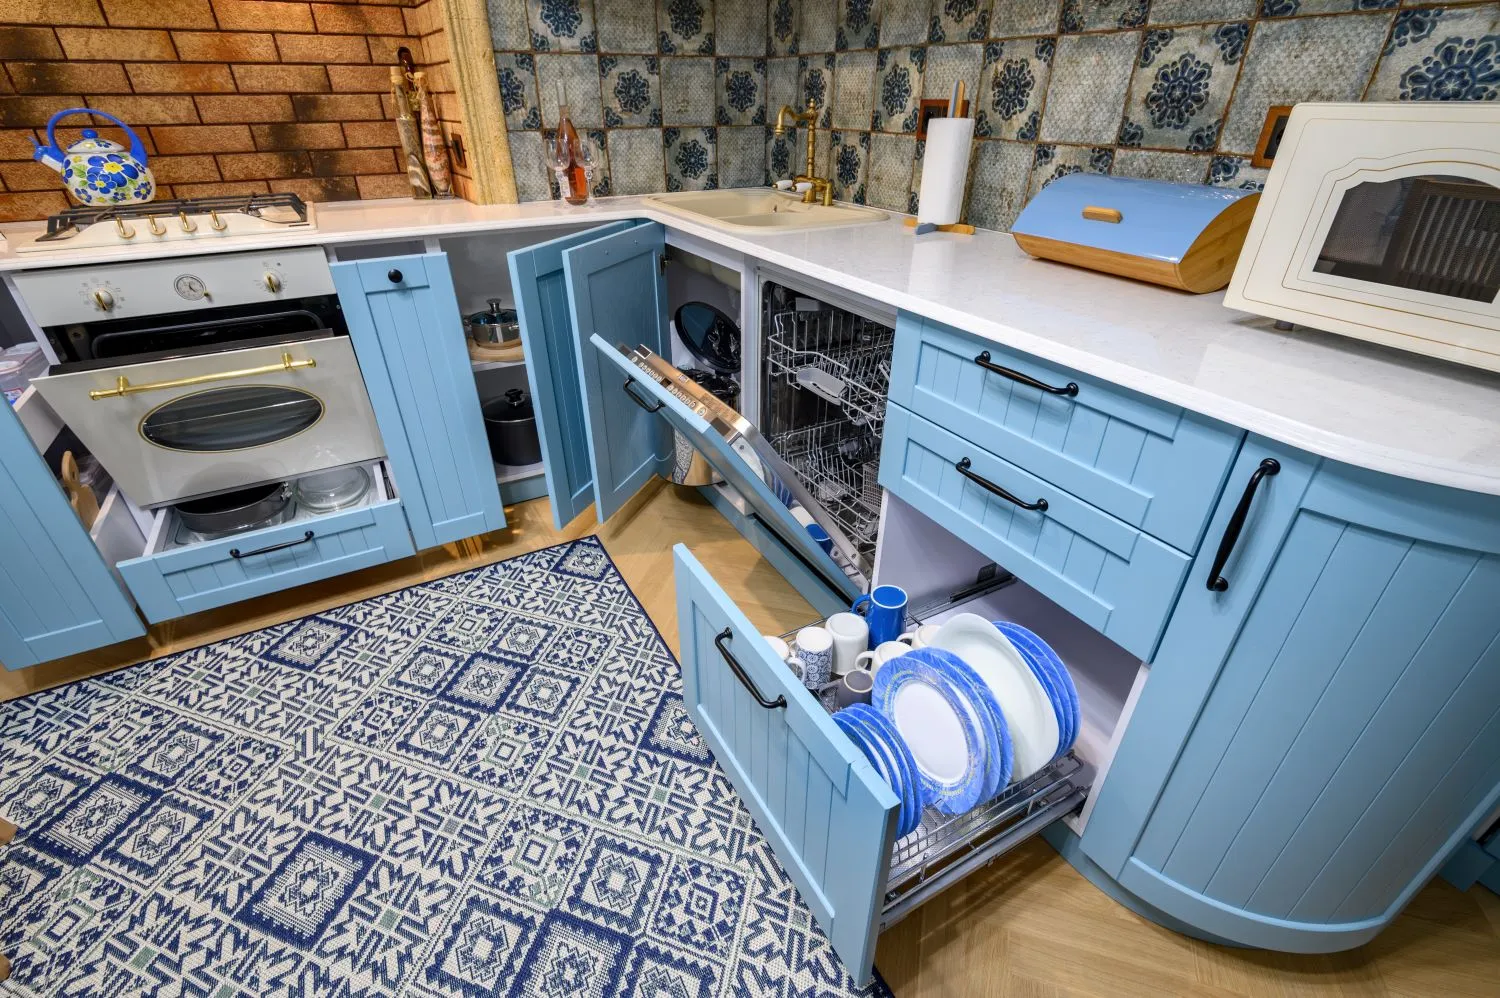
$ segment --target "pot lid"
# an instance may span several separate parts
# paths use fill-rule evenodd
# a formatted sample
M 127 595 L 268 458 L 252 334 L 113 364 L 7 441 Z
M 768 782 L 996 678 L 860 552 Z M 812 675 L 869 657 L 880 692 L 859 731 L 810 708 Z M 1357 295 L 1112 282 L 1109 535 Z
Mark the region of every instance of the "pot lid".
M 517 314 L 515 310 L 502 307 L 502 299 L 491 298 L 487 300 L 488 309 L 474 313 L 467 317 L 467 323 L 483 325 L 517 322 Z
M 533 417 L 533 406 L 528 392 L 521 388 L 511 388 L 506 391 L 503 396 L 486 402 L 483 407 L 483 414 L 486 419 L 504 420 L 527 419 Z
M 676 311 L 674 320 L 679 336 L 690 352 L 701 362 L 722 373 L 738 373 L 740 366 L 741 330 L 735 320 L 711 304 L 699 301 L 685 304 Z

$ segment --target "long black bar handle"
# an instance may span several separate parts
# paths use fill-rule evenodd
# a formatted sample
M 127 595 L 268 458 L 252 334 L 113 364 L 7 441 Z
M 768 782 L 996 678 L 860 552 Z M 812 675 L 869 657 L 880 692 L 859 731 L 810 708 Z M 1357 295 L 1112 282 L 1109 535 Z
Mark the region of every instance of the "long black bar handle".
M 230 549 L 229 554 L 233 559 L 241 559 L 269 553 L 311 542 L 314 538 L 314 531 L 306 530 L 303 537 L 299 539 L 272 545 L 246 552 L 242 552 L 237 548 Z
M 1229 588 L 1229 582 L 1222 574 L 1242 531 L 1257 489 L 1264 478 L 1276 475 L 1281 469 L 1279 462 L 1272 458 L 1265 458 L 1252 474 L 1223 534 L 1206 583 L 1208 591 L 1223 592 Z
M 635 392 L 631 390 L 631 386 L 635 383 L 634 378 L 627 378 L 623 386 L 625 393 L 639 406 L 646 411 L 653 413 L 658 411 L 664 407 L 664 403 L 660 401 L 655 401 L 649 404 L 638 396 Z
M 1045 512 L 1049 507 L 1046 498 L 1039 498 L 1034 502 L 1028 502 L 1011 493 L 1007 490 L 972 471 L 970 458 L 966 457 L 955 463 L 955 469 L 962 475 L 992 494 L 1026 510 Z
M 1062 387 L 1052 386 L 1031 377 L 1021 372 L 993 363 L 989 351 L 985 350 L 974 358 L 974 362 L 986 370 L 1000 375 L 1014 381 L 1050 394 L 1071 397 L 1079 395 L 1079 386 L 1073 381 Z
M 715 645 L 735 675 L 760 706 L 767 709 L 785 708 L 787 704 L 784 695 L 778 695 L 775 700 L 767 700 L 751 680 L 735 657 L 724 644 L 732 635 L 732 630 L 727 627 L 713 639 Z

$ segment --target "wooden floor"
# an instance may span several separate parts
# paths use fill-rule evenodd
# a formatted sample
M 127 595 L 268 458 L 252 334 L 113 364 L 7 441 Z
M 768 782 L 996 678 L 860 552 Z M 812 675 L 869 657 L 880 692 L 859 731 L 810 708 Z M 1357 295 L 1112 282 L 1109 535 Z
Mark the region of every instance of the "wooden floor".
M 1462 894 L 1439 880 L 1426 888 L 1390 929 L 1361 950 L 1329 956 L 1299 956 L 1224 948 L 1188 939 L 1142 920 L 1097 891 L 1039 840 L 1024 846 L 932 901 L 881 937 L 876 963 L 899 998 L 1201 996 L 1500 996 L 1500 899 L 1481 887 Z M 596 532 L 672 648 L 677 651 L 676 606 L 671 564 L 671 544 L 684 541 L 762 631 L 780 632 L 810 620 L 811 609 L 717 513 L 698 497 L 658 483 L 600 529 L 589 511 L 562 531 L 553 529 L 546 500 L 510 507 L 507 530 L 374 569 L 152 628 L 146 639 L 35 668 L 0 675 L 0 700 L 517 555 L 544 546 Z

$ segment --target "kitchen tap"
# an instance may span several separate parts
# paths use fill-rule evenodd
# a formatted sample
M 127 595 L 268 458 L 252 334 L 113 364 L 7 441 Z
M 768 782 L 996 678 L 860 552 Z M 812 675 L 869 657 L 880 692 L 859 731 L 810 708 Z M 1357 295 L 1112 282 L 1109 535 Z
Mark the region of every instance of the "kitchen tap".
M 787 122 L 788 118 L 794 123 L 805 123 L 807 132 L 805 173 L 794 178 L 794 183 L 807 183 L 811 186 L 803 193 L 802 202 L 812 204 L 820 198 L 825 206 L 831 205 L 832 197 L 831 182 L 814 174 L 817 108 L 815 102 L 810 98 L 804 111 L 798 112 L 789 105 L 783 105 L 778 112 L 773 133 L 778 137 L 785 136 L 788 129 Z

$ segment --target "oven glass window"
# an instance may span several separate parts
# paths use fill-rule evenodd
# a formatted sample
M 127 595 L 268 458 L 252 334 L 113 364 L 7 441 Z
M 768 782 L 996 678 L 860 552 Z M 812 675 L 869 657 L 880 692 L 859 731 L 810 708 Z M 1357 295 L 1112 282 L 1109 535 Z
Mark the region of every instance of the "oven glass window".
M 233 386 L 203 391 L 177 398 L 156 408 L 141 421 L 140 433 L 151 443 L 174 450 L 198 452 L 232 451 L 266 445 L 294 436 L 317 423 L 324 413 L 323 403 L 315 396 L 301 390 L 279 386 Z
M 1468 178 L 1437 175 L 1359 184 L 1344 193 L 1314 269 L 1320 273 L 1474 301 L 1493 302 L 1500 291 L 1500 188 Z

